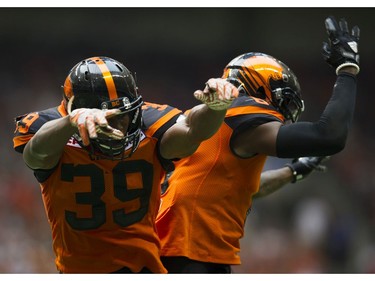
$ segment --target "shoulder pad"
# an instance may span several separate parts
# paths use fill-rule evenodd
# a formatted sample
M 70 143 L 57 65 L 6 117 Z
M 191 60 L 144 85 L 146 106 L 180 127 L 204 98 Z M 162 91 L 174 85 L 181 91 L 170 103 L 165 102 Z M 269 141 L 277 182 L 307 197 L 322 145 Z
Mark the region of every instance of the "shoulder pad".
M 250 96 L 241 96 L 236 99 L 233 102 L 230 108 L 244 106 L 255 106 L 272 110 L 276 110 L 273 106 L 266 101 L 266 100 Z
M 142 114 L 145 131 L 152 128 L 154 132 L 162 126 L 168 123 L 172 122 L 169 127 L 173 125 L 176 121 L 178 117 L 182 114 L 181 110 L 175 108 L 168 105 L 163 105 L 152 103 L 145 102 L 142 108 Z
M 57 107 L 55 107 L 38 112 L 34 112 L 22 115 L 15 118 L 16 125 L 16 129 L 15 133 L 18 134 L 24 135 L 25 134 L 35 134 L 43 124 L 51 120 L 53 120 L 61 117 L 61 115 L 57 109 Z

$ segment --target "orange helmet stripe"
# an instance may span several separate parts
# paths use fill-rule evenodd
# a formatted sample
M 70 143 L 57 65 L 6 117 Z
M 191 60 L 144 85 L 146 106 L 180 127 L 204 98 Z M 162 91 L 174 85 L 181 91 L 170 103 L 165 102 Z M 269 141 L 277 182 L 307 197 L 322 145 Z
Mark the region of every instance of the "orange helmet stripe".
M 63 90 L 64 88 L 64 93 L 66 98 L 69 99 L 73 96 L 74 93 L 73 92 L 72 86 L 70 78 L 70 74 L 69 74 L 64 83 Z
M 98 57 L 94 57 L 92 58 L 91 58 L 96 64 L 102 72 L 108 91 L 110 100 L 118 99 L 118 96 L 115 84 L 112 76 L 107 66 L 103 60 Z

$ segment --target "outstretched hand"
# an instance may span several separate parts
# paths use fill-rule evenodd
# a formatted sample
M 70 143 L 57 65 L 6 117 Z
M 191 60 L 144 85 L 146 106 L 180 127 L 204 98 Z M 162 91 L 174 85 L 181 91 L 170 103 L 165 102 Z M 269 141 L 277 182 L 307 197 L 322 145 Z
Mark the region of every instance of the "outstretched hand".
M 294 179 L 293 178 L 293 183 L 297 181 L 301 180 L 308 176 L 312 171 L 319 171 L 323 172 L 326 171 L 326 166 L 321 164 L 327 161 L 330 157 L 331 156 L 322 156 L 320 157 L 303 157 L 297 158 L 292 161 L 292 163 L 285 165 L 287 166 L 292 170 Z
M 83 143 L 86 146 L 90 144 L 90 138 L 96 138 L 99 136 L 96 134 L 100 133 L 104 134 L 111 138 L 116 139 L 120 139 L 124 137 L 123 133 L 121 131 L 109 126 L 107 119 L 112 116 L 116 115 L 120 113 L 120 109 L 102 110 L 94 108 L 93 109 L 85 108 L 79 108 L 70 112 L 70 121 L 73 126 L 77 127 Z
M 325 21 L 325 25 L 328 36 L 328 43 L 323 41 L 322 53 L 323 57 L 327 63 L 331 66 L 336 69 L 336 73 L 337 75 L 340 69 L 346 66 L 352 66 L 356 68 L 358 74 L 360 69 L 359 66 L 359 60 L 358 43 L 360 35 L 360 30 L 358 26 L 354 26 L 351 31 L 351 33 L 349 33 L 348 25 L 345 19 L 341 19 L 338 24 L 333 16 L 329 16 Z
M 206 86 L 204 90 L 198 90 L 194 92 L 195 98 L 199 100 L 210 108 L 214 110 L 226 110 L 232 103 L 235 98 L 237 98 L 239 93 L 237 88 L 232 84 L 226 80 L 221 78 L 211 78 L 206 82 Z

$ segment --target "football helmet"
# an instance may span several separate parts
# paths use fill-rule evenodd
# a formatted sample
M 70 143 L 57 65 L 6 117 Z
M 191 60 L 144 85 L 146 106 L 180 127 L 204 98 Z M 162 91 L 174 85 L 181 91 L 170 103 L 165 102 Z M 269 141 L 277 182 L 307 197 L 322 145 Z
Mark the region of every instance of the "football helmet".
M 127 130 L 124 134 L 124 138 L 120 140 L 114 140 L 104 134 L 98 134 L 98 138 L 90 139 L 90 146 L 88 149 L 93 159 L 107 158 L 108 159 L 123 159 L 129 157 L 138 147 L 140 140 L 141 132 L 142 116 L 141 107 L 143 103 L 142 98 L 138 93 L 135 79 L 130 71 L 121 63 L 109 57 L 92 57 L 83 60 L 74 66 L 70 71 L 63 86 L 64 95 L 63 93 L 65 107 L 69 113 L 76 108 L 96 108 L 104 110 L 116 108 L 120 109 L 121 113 L 113 118 L 123 118 L 128 115 L 126 118 L 129 122 Z M 82 144 L 80 136 L 77 133 L 74 137 Z
M 224 69 L 222 78 L 226 79 L 237 87 L 240 92 L 252 96 L 263 99 L 276 108 L 286 119 L 292 122 L 296 122 L 304 109 L 304 103 L 301 97 L 301 89 L 297 78 L 290 68 L 280 61 L 273 57 L 263 53 L 252 52 L 241 55 L 233 59 Z

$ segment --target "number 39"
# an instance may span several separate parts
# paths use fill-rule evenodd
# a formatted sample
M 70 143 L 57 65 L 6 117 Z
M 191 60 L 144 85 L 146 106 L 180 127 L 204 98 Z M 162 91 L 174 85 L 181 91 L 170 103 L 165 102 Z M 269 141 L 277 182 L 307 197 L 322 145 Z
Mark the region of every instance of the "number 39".
M 122 202 L 130 201 L 139 198 L 140 206 L 137 210 L 127 213 L 122 209 L 114 210 L 112 213 L 113 221 L 121 227 L 126 227 L 139 221 L 144 217 L 148 210 L 150 195 L 152 190 L 153 176 L 153 169 L 152 165 L 144 160 L 137 160 L 133 161 L 119 162 L 112 171 L 113 179 L 114 196 Z M 73 229 L 80 230 L 89 230 L 98 228 L 106 222 L 106 207 L 105 202 L 100 199 L 105 191 L 104 175 L 102 170 L 97 166 L 93 164 L 82 165 L 64 164 L 63 163 L 61 181 L 73 182 L 75 177 L 89 177 L 91 180 L 91 192 L 82 192 L 76 193 L 76 204 L 91 205 L 92 215 L 90 218 L 79 218 L 76 212 L 65 210 L 65 217 L 68 223 Z M 141 173 L 143 187 L 128 189 L 125 176 L 129 173 L 137 173 Z

